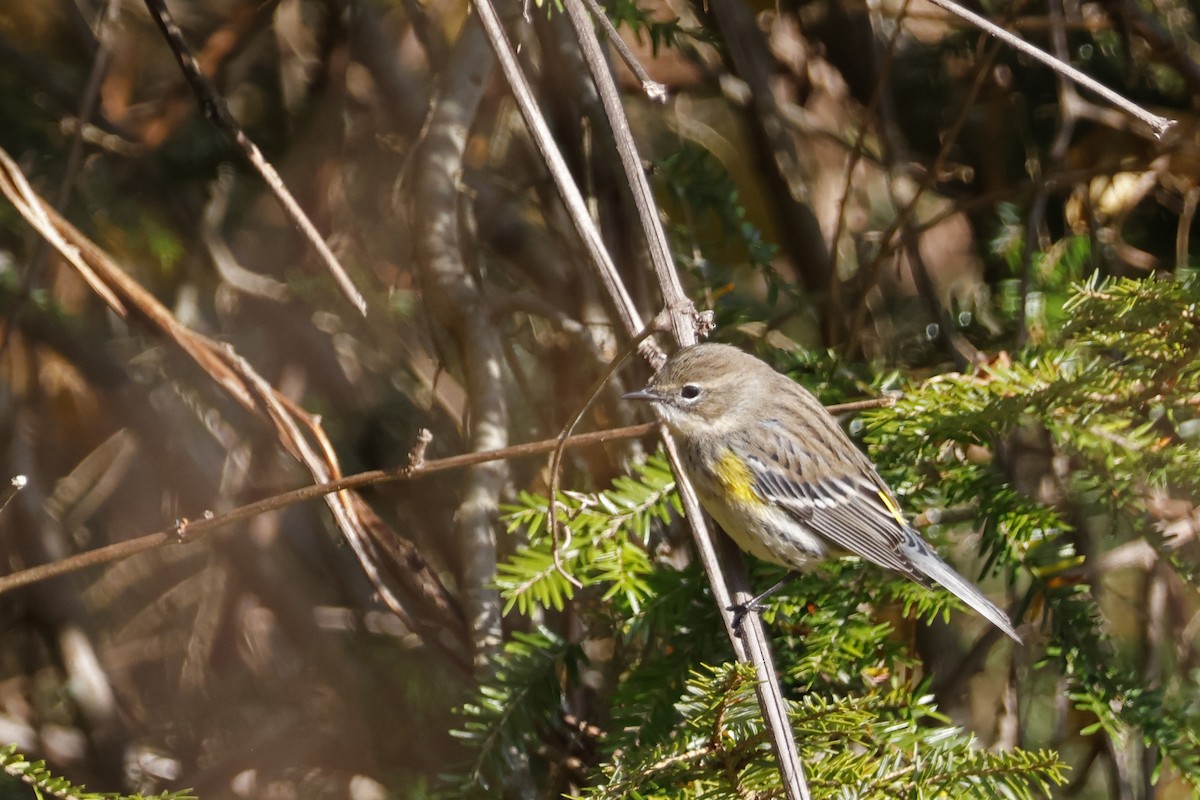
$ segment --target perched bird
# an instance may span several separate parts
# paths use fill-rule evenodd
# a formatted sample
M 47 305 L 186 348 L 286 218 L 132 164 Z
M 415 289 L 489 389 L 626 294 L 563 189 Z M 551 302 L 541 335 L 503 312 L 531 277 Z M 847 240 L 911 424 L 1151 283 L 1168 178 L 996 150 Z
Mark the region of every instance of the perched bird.
M 685 348 L 672 355 L 644 389 L 624 395 L 627 399 L 651 402 L 678 442 L 685 471 L 705 509 L 741 548 L 759 558 L 797 571 L 825 558 L 855 555 L 926 585 L 939 583 L 1017 642 L 1021 641 L 1005 613 L 945 563 L 908 523 L 891 492 L 867 458 L 811 393 L 757 358 L 728 345 L 706 343 Z M 735 628 L 747 610 L 761 609 L 760 602 L 783 582 L 736 610 Z

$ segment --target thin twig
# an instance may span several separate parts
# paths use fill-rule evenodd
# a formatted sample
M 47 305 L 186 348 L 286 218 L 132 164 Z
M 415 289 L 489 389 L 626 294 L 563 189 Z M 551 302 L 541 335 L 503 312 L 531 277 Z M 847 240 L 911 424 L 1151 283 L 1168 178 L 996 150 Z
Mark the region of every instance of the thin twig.
M 550 453 L 558 446 L 559 440 L 555 438 L 489 451 L 475 452 L 383 470 L 374 470 L 322 483 L 306 486 L 246 504 L 219 515 L 204 511 L 199 519 L 182 518 L 163 530 L 0 577 L 0 594 L 43 580 L 91 566 L 118 560 L 169 544 L 192 542 L 215 530 L 258 515 L 337 492 L 390 482 L 402 481 L 429 474 L 467 467 L 487 462 Z M 658 431 L 658 423 L 645 423 L 572 436 L 567 442 L 567 447 L 578 447 L 643 436 Z
M 985 18 L 965 8 L 953 0 L 929 0 L 934 4 L 974 25 L 1013 48 L 1037 60 L 1080 85 L 1098 94 L 1110 103 L 1147 124 L 1153 131 L 1156 137 L 1160 138 L 1177 122 L 1153 113 L 1120 95 L 1072 66 L 1027 42 Z
M 553 559 L 555 568 L 566 580 L 577 588 L 583 588 L 583 584 L 565 570 L 561 562 L 561 552 L 570 548 L 571 532 L 569 526 L 565 526 L 565 538 L 559 541 L 558 504 L 559 482 L 562 458 L 568 439 L 587 411 L 600 395 L 611 377 L 623 364 L 628 357 L 646 337 L 654 334 L 655 330 L 651 327 L 643 331 L 618 358 L 613 360 L 607 369 L 598 379 L 588 395 L 587 399 L 567 426 L 563 428 L 558 438 L 558 445 L 552 453 L 550 465 L 549 510 L 548 515 L 549 527 L 553 541 Z
M 329 248 L 324 239 L 290 192 L 277 172 L 232 116 L 224 100 L 210 84 L 191 52 L 179 28 L 162 0 L 144 0 L 149 12 L 163 34 L 187 81 L 196 96 L 205 115 L 235 141 L 251 164 L 259 173 L 289 215 L 309 241 L 344 294 L 364 317 L 367 312 L 366 301 L 355 287 L 344 268 Z
M 522 72 L 515 53 L 505 33 L 499 16 L 490 0 L 477 0 L 474 7 L 532 138 L 552 178 L 590 261 L 594 264 L 606 291 L 613 300 L 623 328 L 631 336 L 642 327 L 637 308 L 620 279 L 598 229 L 588 213 L 586 204 L 538 106 L 532 90 Z
M 0 512 L 2 512 L 16 495 L 27 484 L 27 478 L 23 475 L 16 475 L 11 480 L 8 486 L 0 491 Z
M 417 433 L 416 439 L 413 446 L 409 452 L 406 464 L 406 468 L 410 474 L 422 468 L 425 464 L 425 455 L 427 448 L 433 437 L 432 432 L 426 428 L 420 428 Z
M 558 447 L 575 448 L 641 437 L 659 431 L 659 423 L 652 422 L 574 435 L 563 440 L 559 438 L 541 440 L 495 450 L 474 452 L 428 461 L 424 459 L 425 450 L 433 435 L 425 429 L 421 429 L 404 465 L 386 470 L 373 470 L 322 483 L 305 486 L 240 506 L 220 515 L 202 511 L 200 520 L 182 518 L 163 530 L 0 577 L 0 594 L 52 577 L 95 565 L 118 560 L 172 543 L 191 542 L 213 531 L 243 520 L 336 492 L 401 481 L 497 460 L 530 457 L 554 452 Z M 827 410 L 834 414 L 889 405 L 893 398 L 887 397 L 828 406 Z M 24 475 L 13 477 L 9 487 L 0 491 L 0 512 L 26 482 Z
M 652 79 L 617 30 L 597 0 L 583 0 L 592 17 L 605 33 L 609 41 L 628 68 L 638 80 L 644 93 L 648 99 L 664 105 L 668 98 L 668 93 L 665 85 Z
M 566 0 L 565 6 L 612 131 L 624 173 L 632 193 L 663 298 L 665 321 L 680 347 L 695 343 L 698 329 L 711 325 L 711 316 L 698 315 L 681 287 L 668 242 L 656 212 L 656 207 L 617 89 L 585 10 L 576 0 Z M 757 675 L 756 692 L 774 748 L 783 787 L 789 800 L 807 800 L 810 795 L 765 633 L 758 615 L 752 615 L 741 628 L 742 636 L 733 628 L 733 614 L 722 614 L 727 633 L 739 661 L 753 663 Z M 717 554 L 717 538 L 709 531 L 690 482 L 686 478 L 675 443 L 665 427 L 659 432 L 677 478 L 678 491 L 716 602 L 723 610 L 751 596 L 748 571 L 736 553 L 723 560 Z

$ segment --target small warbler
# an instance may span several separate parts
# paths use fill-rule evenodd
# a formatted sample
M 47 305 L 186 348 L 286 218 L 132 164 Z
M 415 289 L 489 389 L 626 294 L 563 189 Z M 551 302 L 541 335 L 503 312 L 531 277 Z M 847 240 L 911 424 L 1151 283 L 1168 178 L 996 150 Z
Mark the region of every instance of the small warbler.
M 728 345 L 706 343 L 685 348 L 672 355 L 644 389 L 624 395 L 626 399 L 650 401 L 678 441 L 685 471 L 706 511 L 742 549 L 761 559 L 798 571 L 824 558 L 854 555 L 898 572 L 923 585 L 939 583 L 1017 642 L 1021 640 L 1004 612 L 943 561 L 906 520 L 894 496 L 869 461 L 812 394 L 759 359 Z M 735 629 L 748 610 L 761 610 L 761 601 L 785 582 L 787 578 L 744 606 L 735 607 Z

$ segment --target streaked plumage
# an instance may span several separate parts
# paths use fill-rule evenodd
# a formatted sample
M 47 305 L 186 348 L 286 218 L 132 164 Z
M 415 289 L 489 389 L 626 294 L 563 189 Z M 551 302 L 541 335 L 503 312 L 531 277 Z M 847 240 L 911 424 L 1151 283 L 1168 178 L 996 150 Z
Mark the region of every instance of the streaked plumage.
M 686 470 L 704 507 L 741 548 L 765 560 L 800 571 L 819 559 L 853 554 L 924 584 L 939 583 L 1018 642 L 1022 641 L 1003 612 L 945 563 L 906 521 L 895 499 L 874 468 L 812 394 L 759 359 L 727 345 L 703 344 L 683 349 L 672 356 L 644 390 L 626 396 L 652 402 L 679 442 Z

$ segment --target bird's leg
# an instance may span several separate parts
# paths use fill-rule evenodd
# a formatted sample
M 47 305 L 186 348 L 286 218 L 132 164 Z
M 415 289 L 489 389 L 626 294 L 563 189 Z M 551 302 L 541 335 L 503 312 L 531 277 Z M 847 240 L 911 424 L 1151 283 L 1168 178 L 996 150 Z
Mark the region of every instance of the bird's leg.
M 769 588 L 746 603 L 739 603 L 728 606 L 727 610 L 733 612 L 732 628 L 739 639 L 742 635 L 741 627 L 746 615 L 751 612 L 761 612 L 768 607 L 762 604 L 764 600 L 786 585 L 800 577 L 801 573 L 797 572 L 789 572 L 785 577 Z

